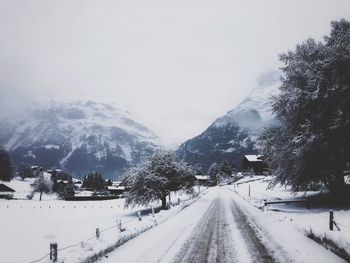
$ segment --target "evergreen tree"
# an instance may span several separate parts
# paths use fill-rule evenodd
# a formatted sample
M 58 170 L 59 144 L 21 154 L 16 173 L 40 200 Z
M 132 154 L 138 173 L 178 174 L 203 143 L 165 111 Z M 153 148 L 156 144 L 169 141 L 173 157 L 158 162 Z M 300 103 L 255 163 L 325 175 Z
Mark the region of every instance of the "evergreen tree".
M 75 194 L 75 188 L 72 179 L 70 178 L 66 184 L 63 184 L 61 188 L 58 192 L 59 197 L 64 199 L 66 197 L 74 196 Z
M 85 175 L 82 186 L 84 188 L 91 188 L 95 190 L 101 190 L 106 188 L 106 182 L 102 175 L 103 174 L 101 174 L 97 172 L 90 172 L 86 177 Z
M 0 180 L 7 181 L 11 181 L 11 180 L 13 177 L 12 173 L 12 169 L 10 160 L 9 156 L 6 151 L 0 149 Z
M 228 161 L 227 160 L 223 160 L 220 164 L 220 166 L 218 168 L 220 174 L 224 176 L 230 176 L 232 173 L 232 167 Z
M 18 175 L 23 181 L 26 178 L 33 178 L 34 176 L 34 174 L 30 166 L 29 165 L 22 162 L 23 163 L 20 163 L 17 169 Z
M 297 46 L 295 50 L 283 54 L 279 57 L 284 64 L 282 70 L 284 75 L 280 89 L 282 93 L 274 99 L 273 110 L 280 124 L 264 131 L 260 137 L 260 143 L 264 157 L 275 176 L 274 183 L 280 183 L 291 186 L 294 191 L 307 189 L 316 184 L 324 185 L 333 192 L 340 192 L 344 187 L 344 178 L 343 173 L 349 160 L 350 146 L 350 22 L 343 20 L 331 22 L 331 33 L 329 37 L 325 37 L 324 42 L 320 42 L 310 39 Z
M 53 184 L 52 189 L 53 192 L 57 193 L 58 196 L 63 199 L 67 196 L 74 196 L 75 194 L 75 189 L 71 175 L 65 172 L 53 170 L 51 174 L 51 180 Z
M 209 180 L 210 185 L 217 185 L 218 183 L 219 170 L 218 165 L 215 161 L 214 163 L 212 163 L 208 169 L 207 173 L 208 173 L 210 177 Z
M 106 182 L 106 186 L 112 186 L 113 185 L 113 181 L 109 178 Z

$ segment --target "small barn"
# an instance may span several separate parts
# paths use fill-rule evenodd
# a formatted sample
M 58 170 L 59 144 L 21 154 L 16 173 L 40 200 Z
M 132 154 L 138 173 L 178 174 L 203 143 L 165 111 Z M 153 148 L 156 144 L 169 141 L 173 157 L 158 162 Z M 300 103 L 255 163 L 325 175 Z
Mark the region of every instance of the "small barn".
M 256 174 L 261 174 L 265 171 L 267 170 L 267 164 L 262 160 L 262 156 L 260 155 L 245 155 L 242 162 L 242 168 Z
M 5 199 L 11 199 L 13 196 L 13 192 L 14 194 L 15 190 L 1 183 L 0 186 L 0 198 Z

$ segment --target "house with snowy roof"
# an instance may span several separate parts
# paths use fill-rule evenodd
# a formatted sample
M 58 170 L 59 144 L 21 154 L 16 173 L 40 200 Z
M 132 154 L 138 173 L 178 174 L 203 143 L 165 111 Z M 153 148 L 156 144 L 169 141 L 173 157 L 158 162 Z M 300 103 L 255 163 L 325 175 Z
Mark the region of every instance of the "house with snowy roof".
M 268 166 L 267 166 L 266 162 L 264 162 L 262 158 L 264 156 L 260 155 L 244 155 L 244 157 L 242 163 L 242 168 L 256 174 L 262 174 L 263 172 L 267 170 Z
M 15 190 L 9 187 L 4 184 L 1 183 L 0 186 L 0 198 L 5 199 L 11 199 L 13 196 L 13 192 L 14 194 Z

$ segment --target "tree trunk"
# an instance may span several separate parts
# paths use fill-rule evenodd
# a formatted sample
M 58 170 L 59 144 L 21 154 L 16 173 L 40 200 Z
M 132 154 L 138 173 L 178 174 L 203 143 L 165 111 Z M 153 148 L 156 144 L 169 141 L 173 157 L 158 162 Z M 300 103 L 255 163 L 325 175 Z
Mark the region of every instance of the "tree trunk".
M 343 174 L 341 173 L 336 176 L 334 181 L 332 185 L 330 190 L 333 197 L 333 200 L 334 204 L 332 205 L 337 205 L 341 204 L 345 202 L 344 198 L 346 199 L 345 194 L 344 196 L 345 188 L 345 183 Z
M 163 195 L 161 199 L 162 205 L 162 209 L 165 210 L 166 210 L 166 195 Z
M 341 192 L 343 191 L 345 187 L 345 183 L 343 174 L 342 173 L 338 175 L 337 175 L 334 181 L 332 189 L 335 193 Z
M 42 196 L 43 192 L 40 192 L 40 202 L 42 200 Z

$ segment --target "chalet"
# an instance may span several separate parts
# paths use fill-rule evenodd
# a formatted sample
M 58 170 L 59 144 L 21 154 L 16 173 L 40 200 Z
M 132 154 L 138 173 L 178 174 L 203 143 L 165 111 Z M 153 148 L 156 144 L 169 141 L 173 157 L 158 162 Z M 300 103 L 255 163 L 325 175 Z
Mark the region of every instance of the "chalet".
M 245 155 L 243 159 L 242 166 L 242 168 L 256 174 L 262 174 L 266 169 L 267 171 L 267 164 L 262 160 L 262 156 L 260 155 Z
M 0 198 L 5 199 L 11 199 L 13 197 L 13 193 L 16 191 L 11 188 L 1 183 L 0 186 Z
M 195 175 L 196 181 L 199 185 L 207 185 L 209 184 L 210 176 L 208 175 Z
M 73 183 L 74 185 L 78 185 L 81 186 L 83 182 L 81 182 L 83 181 L 78 179 L 72 178 Z

